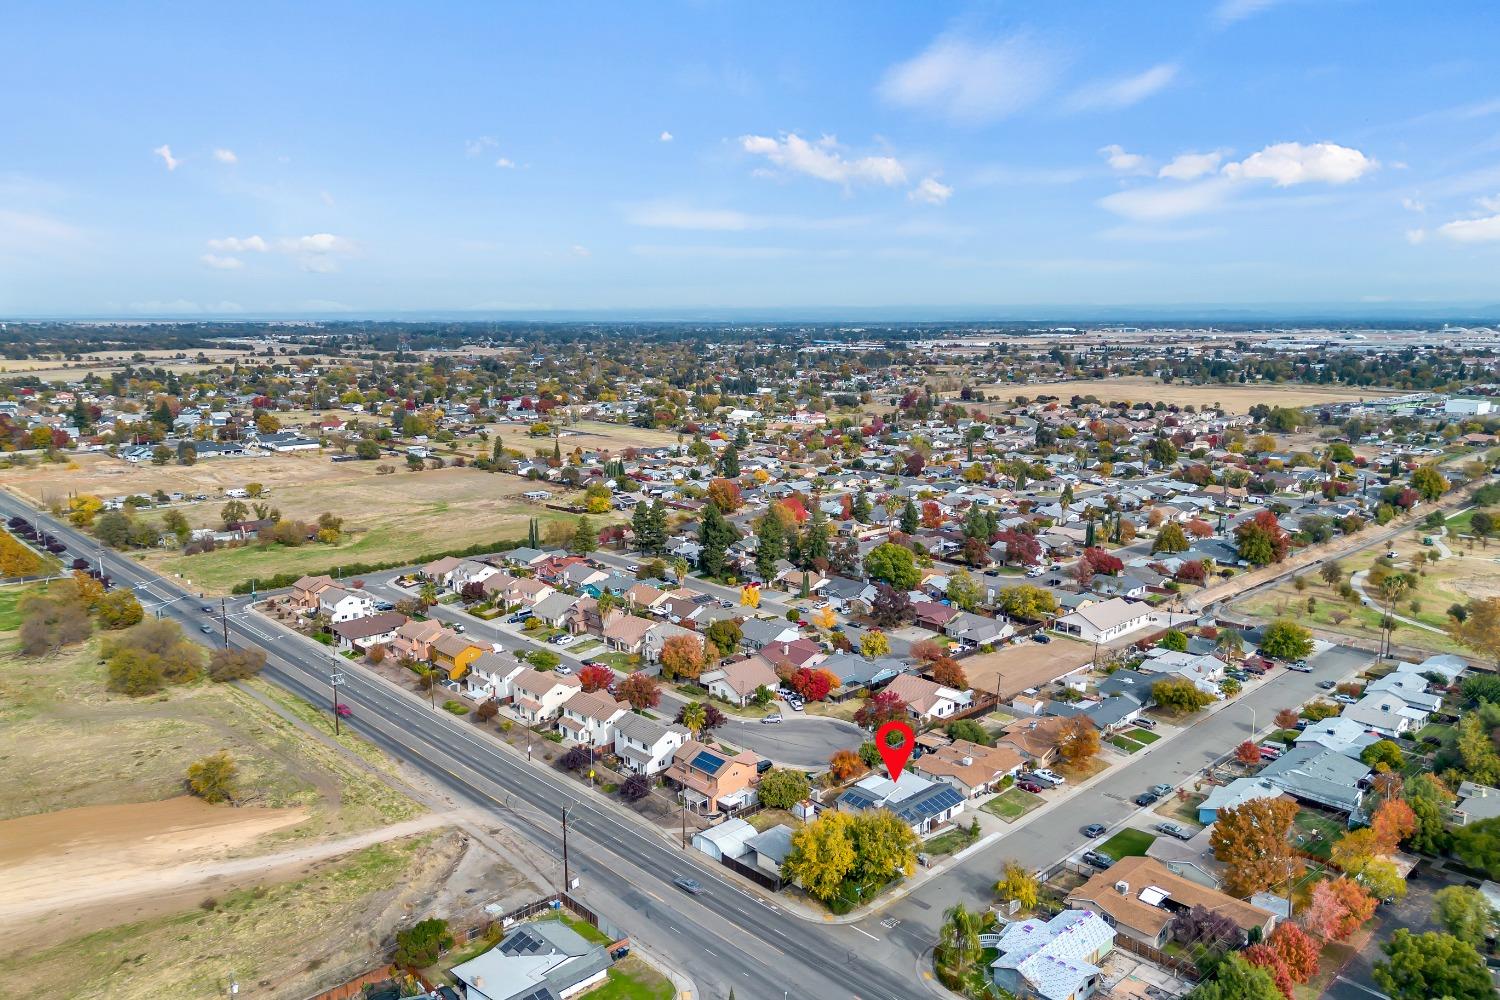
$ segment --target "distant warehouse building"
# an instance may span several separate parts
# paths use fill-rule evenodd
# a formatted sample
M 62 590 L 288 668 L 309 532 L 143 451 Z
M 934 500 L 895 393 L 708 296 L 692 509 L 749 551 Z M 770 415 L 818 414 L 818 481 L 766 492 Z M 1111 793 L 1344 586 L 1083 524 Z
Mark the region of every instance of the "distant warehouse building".
M 1449 397 L 1444 404 L 1444 413 L 1452 415 L 1482 416 L 1493 412 L 1494 408 L 1493 400 L 1486 398 L 1464 397 Z

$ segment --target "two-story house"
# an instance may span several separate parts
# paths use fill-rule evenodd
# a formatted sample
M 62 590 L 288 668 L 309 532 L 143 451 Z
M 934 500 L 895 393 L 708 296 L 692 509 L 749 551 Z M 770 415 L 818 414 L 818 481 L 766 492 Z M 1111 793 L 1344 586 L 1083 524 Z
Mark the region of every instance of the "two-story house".
M 557 722 L 557 729 L 566 737 L 582 745 L 602 748 L 614 744 L 614 724 L 629 711 L 629 704 L 618 702 L 605 691 L 587 692 L 580 690 L 563 703 Z
M 559 715 L 565 702 L 582 688 L 576 676 L 561 676 L 553 672 L 541 672 L 528 668 L 513 677 L 511 681 L 512 700 L 510 710 L 521 722 L 531 725 L 552 721 Z
M 706 814 L 742 808 L 755 802 L 755 787 L 759 777 L 757 769 L 760 757 L 747 751 L 731 756 L 694 739 L 685 743 L 675 751 L 672 762 L 665 772 L 666 779 L 681 790 L 684 803 L 697 812 Z
M 321 590 L 318 596 L 318 609 L 320 614 L 326 614 L 332 623 L 344 622 L 374 614 L 374 597 L 360 590 L 345 589 L 336 585 Z
M 390 644 L 391 651 L 399 658 L 410 659 L 419 662 L 430 661 L 432 644 L 444 633 L 443 626 L 437 620 L 411 620 L 398 628 Z
M 690 733 L 685 728 L 633 713 L 627 713 L 614 722 L 614 752 L 621 760 L 625 769 L 633 773 L 651 776 L 663 771 L 671 764 L 674 753 L 690 739 Z

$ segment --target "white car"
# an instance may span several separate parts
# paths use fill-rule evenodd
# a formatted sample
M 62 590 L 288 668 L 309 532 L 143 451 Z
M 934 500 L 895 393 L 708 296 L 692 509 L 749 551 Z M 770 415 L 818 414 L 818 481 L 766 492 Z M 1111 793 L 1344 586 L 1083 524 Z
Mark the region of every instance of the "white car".
M 565 647 L 575 643 L 575 636 L 564 634 L 554 638 L 551 642 L 560 647 Z
M 1050 785 L 1057 786 L 1066 783 L 1066 779 L 1062 776 L 1057 774 L 1049 769 L 1040 769 L 1032 772 L 1034 777 Z

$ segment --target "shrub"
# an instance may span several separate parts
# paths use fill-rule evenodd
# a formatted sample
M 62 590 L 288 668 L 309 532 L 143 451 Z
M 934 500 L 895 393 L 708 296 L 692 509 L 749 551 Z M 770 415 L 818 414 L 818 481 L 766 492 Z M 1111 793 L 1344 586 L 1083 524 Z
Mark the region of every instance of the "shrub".
M 213 650 L 209 657 L 208 672 L 211 679 L 220 682 L 234 681 L 254 676 L 262 670 L 266 661 L 265 651 L 258 649 L 244 649 L 222 648 Z
M 457 716 L 463 716 L 468 714 L 469 710 L 465 704 L 457 700 L 449 699 L 444 702 L 442 707 L 446 711 Z
M 187 771 L 187 782 L 191 792 L 209 803 L 214 804 L 230 800 L 234 797 L 236 789 L 237 765 L 227 751 L 222 751 L 202 758 L 190 765 Z
M 447 921 L 439 918 L 429 918 L 397 933 L 396 965 L 419 968 L 434 964 L 445 950 L 453 946 L 454 938 L 448 931 Z

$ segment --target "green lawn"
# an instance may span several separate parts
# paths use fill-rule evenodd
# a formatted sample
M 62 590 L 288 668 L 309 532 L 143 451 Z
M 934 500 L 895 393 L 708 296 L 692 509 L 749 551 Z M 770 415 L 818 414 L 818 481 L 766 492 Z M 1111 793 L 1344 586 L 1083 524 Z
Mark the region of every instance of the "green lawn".
M 1344 824 L 1321 813 L 1302 809 L 1293 820 L 1299 832 L 1299 847 L 1317 857 L 1326 859 L 1331 851 L 1332 844 L 1347 831 Z
M 1146 729 L 1134 729 L 1124 734 L 1126 737 L 1139 743 L 1148 745 L 1156 741 L 1161 737 L 1157 734 Z
M 606 934 L 591 924 L 567 912 L 562 912 L 559 917 L 563 923 L 589 942 L 604 945 L 613 943 L 612 939 Z
M 1444 746 L 1449 745 L 1456 737 L 1456 727 L 1435 723 L 1429 723 L 1415 735 L 1419 741 L 1433 740 Z
M 1098 847 L 1097 850 L 1117 860 L 1132 856 L 1144 856 L 1156 838 L 1155 834 L 1128 828 L 1118 832 Z
M 671 982 L 639 958 L 630 956 L 613 966 L 608 972 L 605 983 L 587 994 L 590 1000 L 672 1000 L 675 994 L 675 988 Z
M 18 629 L 22 623 L 17 607 L 20 600 L 29 592 L 31 588 L 22 586 L 7 586 L 0 589 L 0 631 L 10 631 Z
M 976 838 L 970 834 L 969 829 L 965 827 L 956 827 L 923 842 L 919 846 L 922 852 L 931 855 L 945 855 L 964 849 L 974 842 Z
M 1108 741 L 1117 748 L 1129 754 L 1134 754 L 1144 748 L 1144 744 L 1127 738 L 1123 735 L 1116 735 L 1110 737 Z
M 1043 803 L 1042 797 L 1019 788 L 1013 787 L 991 799 L 980 808 L 1006 822 L 1013 822 Z

